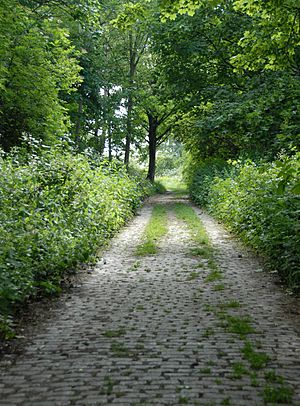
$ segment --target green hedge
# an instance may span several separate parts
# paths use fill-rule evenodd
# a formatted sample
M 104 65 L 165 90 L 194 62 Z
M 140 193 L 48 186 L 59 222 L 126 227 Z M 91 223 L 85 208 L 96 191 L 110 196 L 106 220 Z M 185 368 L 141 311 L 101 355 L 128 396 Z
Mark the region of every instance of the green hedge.
M 151 186 L 146 182 L 139 182 L 134 176 L 129 176 L 119 164 L 100 163 L 96 164 L 83 155 L 76 155 L 66 152 L 51 151 L 30 158 L 29 163 L 19 163 L 17 156 L 0 158 L 0 312 L 2 316 L 0 327 L 5 324 L 3 315 L 8 313 L 13 305 L 22 302 L 42 289 L 50 293 L 59 289 L 59 283 L 64 272 L 78 263 L 86 260 L 117 231 L 139 206 L 142 198 L 150 192 Z
M 196 202 L 209 210 L 243 238 L 248 243 L 258 251 L 266 255 L 272 268 L 277 269 L 289 286 L 295 289 L 300 289 L 300 197 L 299 193 L 300 153 L 291 158 L 284 158 L 273 163 L 256 164 L 251 161 L 243 164 L 235 162 L 231 167 L 218 166 L 209 164 L 203 166 L 202 170 L 195 173 L 191 188 L 191 195 Z

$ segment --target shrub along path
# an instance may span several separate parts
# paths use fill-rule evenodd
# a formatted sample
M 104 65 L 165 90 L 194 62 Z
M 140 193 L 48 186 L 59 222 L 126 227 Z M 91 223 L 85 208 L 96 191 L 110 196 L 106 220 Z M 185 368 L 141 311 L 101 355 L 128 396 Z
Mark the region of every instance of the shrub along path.
M 197 214 L 172 194 L 153 198 L 143 208 L 135 219 L 116 237 L 93 273 L 70 295 L 65 296 L 62 306 L 51 313 L 48 320 L 41 325 L 39 332 L 19 355 L 8 355 L 0 362 L 0 405 L 149 405 L 225 405 L 300 404 L 300 364 L 299 315 L 288 312 L 293 302 L 273 281 L 273 276 L 263 273 L 257 260 L 247 253 L 210 217 L 196 209 Z M 155 220 L 151 222 L 157 227 L 157 216 L 162 215 L 163 227 L 157 231 L 159 240 L 148 229 L 145 235 L 144 230 L 150 219 L 153 205 L 158 204 L 166 206 L 168 222 L 165 228 L 166 210 L 156 209 Z M 200 216 L 210 238 L 210 244 L 198 221 Z M 147 245 L 157 253 L 147 256 Z M 140 249 L 143 236 L 148 239 Z

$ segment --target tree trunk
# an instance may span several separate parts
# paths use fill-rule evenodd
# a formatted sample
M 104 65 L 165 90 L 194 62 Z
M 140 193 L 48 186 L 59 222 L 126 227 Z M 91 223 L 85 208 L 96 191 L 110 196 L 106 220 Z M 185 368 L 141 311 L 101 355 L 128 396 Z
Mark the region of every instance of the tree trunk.
M 75 132 L 75 141 L 77 145 L 79 144 L 80 140 L 81 122 L 82 120 L 83 107 L 83 103 L 81 95 L 79 100 L 78 107 L 78 113 L 76 125 Z
M 98 135 L 98 139 L 99 151 L 100 155 L 103 156 L 105 147 L 106 135 L 106 130 L 104 126 L 100 135 L 99 137 Z
M 127 116 L 126 135 L 125 154 L 124 163 L 128 168 L 130 156 L 131 141 L 132 125 L 132 116 L 133 102 L 131 94 L 128 99 L 127 110 Z
M 149 131 L 148 129 L 149 147 L 149 161 L 147 179 L 148 179 L 153 183 L 155 178 L 156 160 L 157 138 L 157 134 L 158 120 L 150 114 L 148 112 Z
M 126 135 L 125 154 L 124 163 L 128 168 L 130 157 L 130 153 L 132 133 L 132 122 L 133 100 L 133 91 L 134 81 L 136 73 L 137 63 L 136 58 L 137 56 L 134 47 L 133 35 L 131 31 L 129 34 L 129 93 L 127 107 L 127 122 Z
M 112 160 L 112 130 L 111 121 L 109 121 L 108 126 L 108 146 L 109 162 L 113 161 Z

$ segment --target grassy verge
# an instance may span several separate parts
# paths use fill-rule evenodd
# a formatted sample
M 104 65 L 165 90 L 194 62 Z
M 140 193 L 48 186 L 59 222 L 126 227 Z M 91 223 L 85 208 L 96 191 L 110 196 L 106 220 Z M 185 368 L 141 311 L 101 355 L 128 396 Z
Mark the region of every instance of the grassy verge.
M 155 205 L 153 209 L 152 215 L 150 220 L 145 229 L 143 237 L 143 242 L 139 245 L 137 247 L 136 251 L 136 255 L 140 256 L 144 256 L 156 254 L 157 250 L 158 250 L 157 246 L 158 240 L 166 234 L 168 230 L 167 223 L 167 212 L 165 207 L 161 205 Z

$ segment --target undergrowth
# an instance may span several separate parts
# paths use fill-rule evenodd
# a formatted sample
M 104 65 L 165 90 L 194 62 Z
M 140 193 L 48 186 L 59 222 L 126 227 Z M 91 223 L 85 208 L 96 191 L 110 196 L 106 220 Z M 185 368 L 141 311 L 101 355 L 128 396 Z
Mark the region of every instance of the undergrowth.
M 194 201 L 201 206 L 206 208 L 214 215 L 225 223 L 228 227 L 241 236 L 243 240 L 265 256 L 271 268 L 277 270 L 289 286 L 295 290 L 300 289 L 300 231 L 299 222 L 300 200 L 300 153 L 292 157 L 284 157 L 272 163 L 235 162 L 223 165 L 219 162 L 205 162 L 201 164 L 198 171 L 194 175 L 190 187 L 190 192 Z
M 151 185 L 129 175 L 119 163 L 96 162 L 81 154 L 74 154 L 56 149 L 28 157 L 14 154 L 0 158 L 0 335 L 9 338 L 13 335 L 11 314 L 16 306 L 42 292 L 49 294 L 57 293 L 60 289 L 60 282 L 65 272 L 80 263 L 89 260 L 124 223 L 140 205 L 143 196 L 151 192 Z

